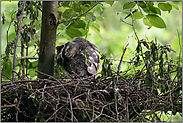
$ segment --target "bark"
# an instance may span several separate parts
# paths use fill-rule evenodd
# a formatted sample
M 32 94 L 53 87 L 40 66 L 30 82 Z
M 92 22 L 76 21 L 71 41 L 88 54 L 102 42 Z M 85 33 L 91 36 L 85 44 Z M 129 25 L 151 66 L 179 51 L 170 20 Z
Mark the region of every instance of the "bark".
M 53 75 L 54 67 L 55 48 L 56 36 L 56 31 L 57 25 L 56 27 L 57 19 L 57 11 L 58 1 L 45 1 L 43 2 L 42 21 L 41 33 L 40 48 L 39 55 L 38 66 L 38 70 L 44 73 L 51 75 Z M 42 79 L 47 77 L 39 73 L 37 77 Z

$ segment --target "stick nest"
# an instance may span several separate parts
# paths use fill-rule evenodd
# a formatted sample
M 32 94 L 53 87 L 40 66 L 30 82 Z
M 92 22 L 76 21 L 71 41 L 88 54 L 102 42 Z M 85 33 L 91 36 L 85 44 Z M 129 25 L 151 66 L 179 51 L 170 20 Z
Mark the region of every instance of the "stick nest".
M 167 111 L 171 111 L 182 112 L 182 98 L 180 92 L 177 96 L 176 92 L 180 91 L 182 87 L 181 82 L 173 83 L 179 85 L 174 88 L 168 88 L 171 89 L 163 94 L 159 93 L 157 89 L 157 83 L 161 83 L 158 86 L 164 85 L 164 81 L 155 81 L 153 84 L 147 85 L 143 77 L 139 78 L 142 74 L 131 75 L 126 77 L 114 73 L 109 77 L 103 77 L 99 76 L 95 79 L 91 77 L 79 79 L 75 79 L 68 76 L 61 76 L 60 78 L 50 77 L 47 79 L 25 80 L 10 82 L 1 85 L 1 113 L 2 121 L 47 121 L 68 122 L 87 121 L 104 122 L 111 121 L 115 122 L 120 121 L 137 121 L 162 121 L 161 118 L 162 112 L 167 113 Z

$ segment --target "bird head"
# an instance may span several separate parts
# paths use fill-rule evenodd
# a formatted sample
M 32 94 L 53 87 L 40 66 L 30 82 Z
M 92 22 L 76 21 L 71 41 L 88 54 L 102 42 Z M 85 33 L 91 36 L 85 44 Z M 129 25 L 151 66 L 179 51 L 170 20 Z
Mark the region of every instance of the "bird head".
M 65 51 L 64 49 L 64 54 L 66 58 L 71 58 L 75 56 L 77 52 L 78 48 L 77 47 L 78 44 L 77 44 L 73 42 L 69 42 L 66 46 Z

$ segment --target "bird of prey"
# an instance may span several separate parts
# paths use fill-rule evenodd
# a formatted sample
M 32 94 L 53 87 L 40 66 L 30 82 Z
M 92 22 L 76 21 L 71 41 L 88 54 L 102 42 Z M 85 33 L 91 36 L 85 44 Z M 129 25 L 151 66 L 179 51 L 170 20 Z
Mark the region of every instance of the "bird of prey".
M 100 61 L 98 49 L 95 45 L 91 43 L 87 40 L 83 38 L 79 37 L 77 38 L 71 42 L 67 42 L 67 43 L 56 47 L 57 51 L 56 59 L 58 64 L 64 67 L 65 70 L 70 74 L 78 74 L 76 75 L 82 77 L 96 75 L 100 65 Z

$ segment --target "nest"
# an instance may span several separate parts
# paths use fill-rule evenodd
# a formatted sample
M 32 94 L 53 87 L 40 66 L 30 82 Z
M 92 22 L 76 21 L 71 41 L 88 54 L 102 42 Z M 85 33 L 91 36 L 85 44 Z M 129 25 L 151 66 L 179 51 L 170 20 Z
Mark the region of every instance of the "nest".
M 113 72 L 111 76 L 109 77 L 98 76 L 97 78 L 91 77 L 77 79 L 67 76 L 62 76 L 58 78 L 51 76 L 47 79 L 25 80 L 10 82 L 1 85 L 1 117 L 2 121 L 17 121 L 21 122 L 26 121 L 35 121 L 70 122 L 87 121 L 104 122 L 111 121 L 115 122 L 119 121 L 123 122 L 136 121 L 149 121 L 153 122 L 157 121 L 161 121 L 161 114 L 164 112 L 171 111 L 182 112 L 181 104 L 182 100 L 181 95 L 173 96 L 176 92 L 181 90 L 181 82 L 176 84 L 180 84 L 180 85 L 163 94 L 158 94 L 157 91 L 156 82 L 161 83 L 159 80 L 150 85 L 145 84 L 145 79 L 139 78 L 140 74 L 133 75 L 126 77 Z M 156 112 L 159 111 L 160 115 Z

